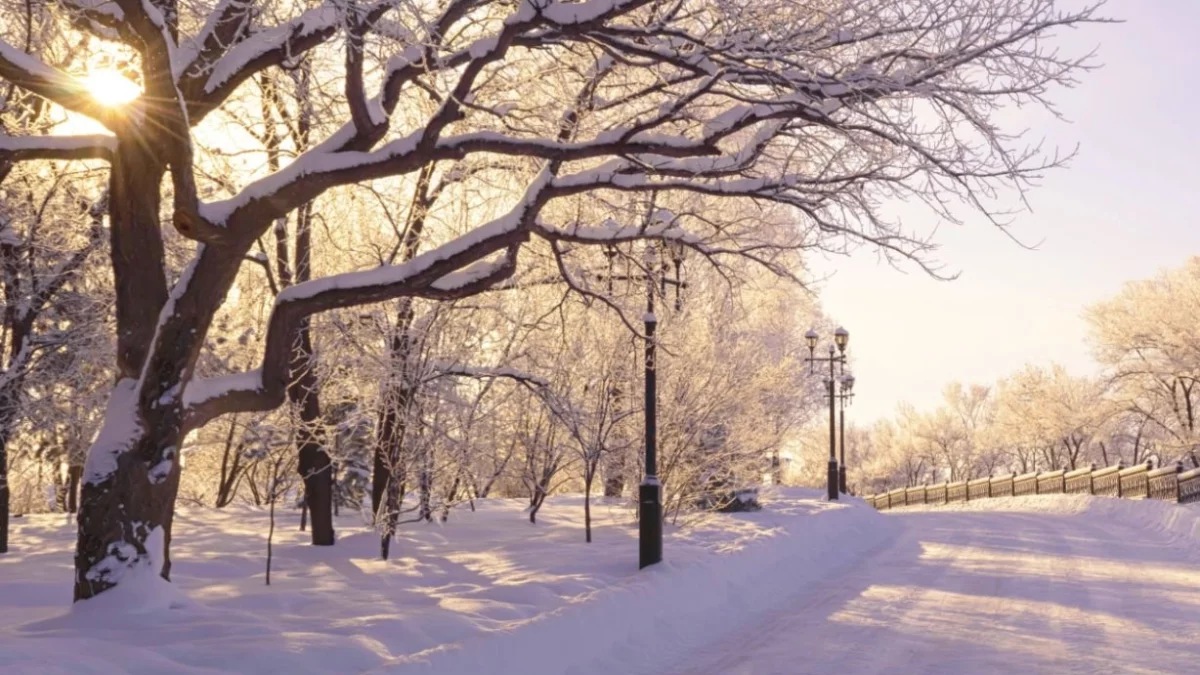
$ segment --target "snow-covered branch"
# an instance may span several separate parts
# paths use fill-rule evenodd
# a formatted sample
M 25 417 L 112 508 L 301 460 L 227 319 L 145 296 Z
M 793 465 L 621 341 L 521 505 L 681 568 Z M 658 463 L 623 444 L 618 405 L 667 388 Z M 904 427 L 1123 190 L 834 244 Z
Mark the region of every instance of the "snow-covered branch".
M 0 134 L 0 160 L 18 161 L 37 159 L 69 160 L 80 159 L 96 159 L 109 160 L 116 145 L 116 136 L 103 134 L 83 135 L 13 136 Z
M 64 108 L 84 115 L 106 124 L 110 122 L 110 111 L 98 103 L 82 81 L 45 63 L 35 56 L 28 54 L 0 39 L 0 78 L 57 104 Z
M 515 272 L 519 245 L 527 240 L 540 203 L 545 200 L 544 189 L 549 182 L 549 174 L 545 171 L 528 189 L 526 199 L 505 216 L 400 265 L 388 265 L 372 270 L 343 274 L 293 285 L 278 294 L 269 324 L 262 365 L 254 374 L 224 376 L 219 383 L 201 381 L 196 394 L 185 391 L 184 399 L 189 402 L 187 426 L 194 427 L 225 412 L 273 409 L 281 403 L 285 394 L 294 334 L 304 320 L 316 313 L 406 297 L 447 300 L 472 296 L 510 277 Z

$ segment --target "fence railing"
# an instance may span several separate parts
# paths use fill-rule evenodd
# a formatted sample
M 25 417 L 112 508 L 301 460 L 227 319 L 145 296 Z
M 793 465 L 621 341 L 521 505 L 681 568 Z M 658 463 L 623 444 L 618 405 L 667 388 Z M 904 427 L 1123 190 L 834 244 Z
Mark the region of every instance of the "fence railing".
M 878 511 L 920 504 L 943 504 L 1001 497 L 1048 494 L 1086 494 L 1134 499 L 1150 498 L 1178 503 L 1200 502 L 1200 468 L 1184 471 L 1180 462 L 1156 469 L 1150 461 L 1129 467 L 1122 464 L 1097 469 L 1092 465 L 1074 470 L 1061 469 L 1054 471 L 994 476 L 971 480 L 900 488 L 864 497 Z

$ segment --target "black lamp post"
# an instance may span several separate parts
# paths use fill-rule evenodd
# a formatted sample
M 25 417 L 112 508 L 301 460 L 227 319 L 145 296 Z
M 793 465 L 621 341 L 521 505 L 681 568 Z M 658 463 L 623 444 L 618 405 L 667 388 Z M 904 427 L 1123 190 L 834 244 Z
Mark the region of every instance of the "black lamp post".
M 646 337 L 644 366 L 645 371 L 645 475 L 639 487 L 639 569 L 662 561 L 662 487 L 657 475 L 656 446 L 656 408 L 657 400 L 655 332 L 657 321 L 654 304 L 655 285 L 652 272 L 657 254 L 653 244 L 647 243 L 645 251 L 646 275 L 646 312 L 643 317 Z
M 645 332 L 644 366 L 645 372 L 645 443 L 644 476 L 639 486 L 639 569 L 661 562 L 663 554 L 662 515 L 662 485 L 657 474 L 657 419 L 657 385 L 656 336 L 657 322 L 655 296 L 660 290 L 665 295 L 668 284 L 675 286 L 675 309 L 680 311 L 682 304 L 680 289 L 687 285 L 681 278 L 681 267 L 684 260 L 686 248 L 681 242 L 666 240 L 663 252 L 655 243 L 647 241 L 644 253 L 645 275 L 615 275 L 612 268 L 617 249 L 608 245 L 605 250 L 609 271 L 605 278 L 611 296 L 614 280 L 645 281 L 646 303 L 643 319 Z M 663 255 L 665 251 L 675 269 L 675 279 L 668 279 L 668 266 Z M 662 276 L 655 278 L 656 271 L 660 271 Z
M 827 496 L 830 501 L 837 501 L 839 492 L 839 473 L 836 452 L 836 388 L 835 365 L 844 368 L 846 357 L 845 351 L 848 344 L 849 332 L 841 326 L 834 331 L 834 344 L 828 347 L 828 357 L 815 357 L 815 349 L 819 335 L 812 329 L 806 332 L 805 337 L 811 354 L 806 360 L 810 365 L 810 373 L 815 372 L 815 363 L 820 362 L 829 362 L 829 377 L 825 380 L 829 401 L 829 425 L 830 451 L 827 478 Z
M 853 398 L 853 387 L 856 380 L 852 374 L 846 373 L 841 378 L 841 389 L 838 395 L 841 411 L 839 422 L 840 449 L 839 474 L 839 489 L 842 494 L 848 494 L 847 481 L 847 467 L 845 455 L 845 423 L 846 407 Z

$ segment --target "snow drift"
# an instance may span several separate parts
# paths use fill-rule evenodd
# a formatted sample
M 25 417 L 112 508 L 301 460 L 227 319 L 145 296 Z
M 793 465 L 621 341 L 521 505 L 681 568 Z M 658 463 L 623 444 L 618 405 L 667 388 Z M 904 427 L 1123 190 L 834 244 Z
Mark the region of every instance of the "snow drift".
M 0 672 L 125 673 L 355 672 L 520 675 L 629 672 L 628 664 L 667 663 L 847 567 L 891 539 L 896 523 L 857 500 L 828 504 L 815 491 L 787 489 L 764 497 L 765 509 L 756 513 L 710 516 L 686 528 L 668 528 L 665 563 L 642 572 L 636 569 L 636 529 L 626 506 L 602 503 L 593 507 L 595 544 L 583 543 L 581 497 L 559 497 L 548 503 L 531 526 L 517 500 L 483 500 L 475 513 L 456 509 L 447 525 L 406 526 L 393 548 L 398 554 L 387 563 L 377 559 L 377 536 L 351 515 L 337 524 L 343 539 L 332 550 L 309 547 L 290 513 L 281 516 L 270 588 L 262 585 L 265 513 L 247 508 L 181 509 L 172 553 L 175 582 L 160 603 L 148 597 L 96 599 L 70 608 L 71 551 L 74 529 L 62 515 L 26 517 L 17 524 L 14 551 L 0 559 Z

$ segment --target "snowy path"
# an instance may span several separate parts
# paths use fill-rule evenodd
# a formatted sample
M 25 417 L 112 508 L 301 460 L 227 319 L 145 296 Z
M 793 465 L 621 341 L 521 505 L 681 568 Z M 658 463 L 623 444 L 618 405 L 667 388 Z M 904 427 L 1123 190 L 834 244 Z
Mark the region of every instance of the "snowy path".
M 762 618 L 697 652 L 674 672 L 678 675 L 856 674 L 1067 673 L 1187 673 L 1200 669 L 1200 572 L 1195 547 L 1170 541 L 1161 533 L 1083 515 L 930 511 L 888 515 L 903 532 L 892 544 Z

